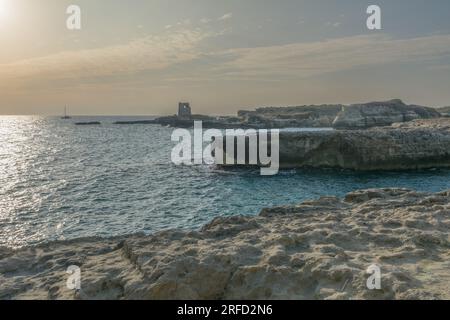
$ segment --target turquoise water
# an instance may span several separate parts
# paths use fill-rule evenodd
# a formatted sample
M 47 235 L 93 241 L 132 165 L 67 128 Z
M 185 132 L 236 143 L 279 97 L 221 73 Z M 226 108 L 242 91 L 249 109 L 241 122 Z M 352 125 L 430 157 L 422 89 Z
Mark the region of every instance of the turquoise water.
M 152 125 L 113 125 L 114 121 L 128 119 L 123 117 L 77 118 L 66 120 L 55 118 L 25 117 L 0 117 L 0 246 L 14 247 L 61 239 L 70 239 L 89 236 L 100 236 L 105 237 L 140 232 L 150 233 L 169 228 L 181 228 L 196 229 L 217 216 L 244 214 L 249 215 L 256 214 L 264 207 L 286 204 L 293 204 L 323 195 L 342 195 L 355 189 L 381 187 L 403 187 L 426 191 L 437 191 L 450 189 L 450 170 L 433 170 L 413 172 L 359 173 L 348 171 L 322 170 L 296 170 L 282 171 L 278 176 L 264 177 L 259 175 L 259 170 L 220 170 L 210 166 L 176 166 L 170 163 L 170 154 L 174 143 L 169 140 L 173 129 Z M 79 127 L 73 124 L 77 121 L 102 121 L 102 126 Z

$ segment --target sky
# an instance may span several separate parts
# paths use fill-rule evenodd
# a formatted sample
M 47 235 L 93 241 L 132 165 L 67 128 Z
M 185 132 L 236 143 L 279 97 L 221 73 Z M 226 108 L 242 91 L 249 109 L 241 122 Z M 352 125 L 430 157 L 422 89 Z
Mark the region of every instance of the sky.
M 268 106 L 340 103 L 346 104 L 400 98 L 408 103 L 432 106 L 450 106 L 450 1 L 442 0 L 164 0 L 0 0 L 0 114 L 36 114 L 49 115 L 62 114 L 65 105 L 71 114 L 88 115 L 151 115 L 176 113 L 178 101 L 190 101 L 194 113 L 215 114 L 235 114 L 237 110 Z M 366 25 L 368 6 L 373 4 L 381 8 L 382 30 L 369 30 Z M 68 5 L 78 5 L 81 9 L 81 30 L 69 30 L 66 26 Z

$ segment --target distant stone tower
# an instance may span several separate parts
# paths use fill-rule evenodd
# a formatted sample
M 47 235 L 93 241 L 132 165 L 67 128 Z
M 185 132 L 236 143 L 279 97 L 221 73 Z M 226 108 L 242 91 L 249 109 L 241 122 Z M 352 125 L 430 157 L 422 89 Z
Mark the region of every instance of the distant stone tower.
M 191 117 L 191 108 L 189 103 L 185 102 L 181 102 L 179 103 L 178 114 L 178 118 L 181 119 L 190 119 Z

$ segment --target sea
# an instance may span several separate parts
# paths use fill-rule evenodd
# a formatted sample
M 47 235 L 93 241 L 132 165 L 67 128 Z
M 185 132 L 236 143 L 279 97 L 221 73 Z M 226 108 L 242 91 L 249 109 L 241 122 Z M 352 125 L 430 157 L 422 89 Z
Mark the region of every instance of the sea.
M 21 116 L 1 116 L 0 121 L 0 246 L 16 248 L 54 241 L 87 237 L 107 237 L 138 233 L 150 234 L 163 230 L 176 228 L 195 230 L 219 216 L 244 215 L 257 215 L 262 208 L 280 205 L 297 204 L 305 200 L 327 195 L 342 196 L 356 189 L 400 187 L 430 192 L 435 192 L 450 189 L 450 170 L 435 169 L 431 170 L 387 172 L 356 172 L 344 170 L 315 170 L 307 169 L 285 170 L 274 176 L 261 176 L 258 169 L 222 169 L 209 165 L 179 166 L 172 164 L 170 157 L 175 143 L 170 140 L 173 129 L 151 124 L 117 125 L 113 122 L 151 119 L 147 117 L 76 117 L 66 120 L 55 117 Z M 78 126 L 74 123 L 82 121 L 101 121 L 101 126 Z

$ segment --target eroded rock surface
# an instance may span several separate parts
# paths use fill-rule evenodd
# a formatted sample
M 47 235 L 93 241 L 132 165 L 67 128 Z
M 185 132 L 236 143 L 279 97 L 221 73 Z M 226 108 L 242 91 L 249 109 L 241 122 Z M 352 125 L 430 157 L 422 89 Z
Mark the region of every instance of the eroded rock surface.
M 103 239 L 84 239 L 46 244 L 14 251 L 7 249 L 0 249 L 0 299 L 266 299 L 450 299 L 450 191 L 433 194 L 401 189 L 378 189 L 352 192 L 343 199 L 327 197 L 293 206 L 278 207 L 263 210 L 259 216 L 249 217 L 240 216 L 217 218 L 197 232 L 170 230 L 150 236 L 136 235 L 123 238 Z M 70 264 L 81 267 L 81 291 L 75 292 L 65 288 L 68 276 L 65 272 Z M 376 263 L 381 269 L 381 290 L 367 290 L 367 267 Z
M 450 167 L 450 118 L 445 118 L 427 120 L 419 120 L 403 123 L 395 124 L 390 127 L 373 128 L 365 130 L 345 130 L 310 132 L 281 132 L 279 145 L 280 167 L 285 168 L 310 167 L 321 168 L 335 168 L 365 171 L 378 170 L 408 170 Z
M 341 111 L 337 116 L 333 123 L 333 127 L 341 129 L 358 129 L 382 126 L 388 126 L 394 123 L 401 122 L 406 122 L 418 119 L 425 119 L 438 118 L 442 115 L 433 108 L 414 105 L 407 105 L 398 99 L 381 102 L 374 102 L 362 104 L 356 104 L 348 106 L 344 106 Z
M 238 112 L 238 116 L 241 120 L 242 124 L 252 127 L 259 128 L 290 128 L 294 127 L 303 128 L 327 128 L 332 127 L 333 122 L 344 105 L 334 104 L 336 105 L 320 105 L 302 106 L 280 107 L 270 107 L 258 108 L 254 111 L 246 111 L 242 110 Z

